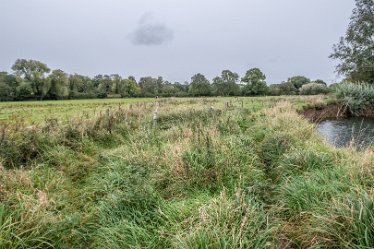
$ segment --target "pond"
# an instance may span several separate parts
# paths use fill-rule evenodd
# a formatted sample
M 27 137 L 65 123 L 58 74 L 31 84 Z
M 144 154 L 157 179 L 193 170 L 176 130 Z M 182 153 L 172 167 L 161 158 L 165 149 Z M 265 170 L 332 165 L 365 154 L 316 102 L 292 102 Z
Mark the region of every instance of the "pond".
M 341 147 L 348 146 L 351 144 L 355 145 L 360 150 L 364 149 L 374 144 L 374 118 L 365 118 L 359 117 L 361 118 L 333 119 L 323 121 L 317 125 L 317 131 L 321 134 L 325 141 L 337 147 Z

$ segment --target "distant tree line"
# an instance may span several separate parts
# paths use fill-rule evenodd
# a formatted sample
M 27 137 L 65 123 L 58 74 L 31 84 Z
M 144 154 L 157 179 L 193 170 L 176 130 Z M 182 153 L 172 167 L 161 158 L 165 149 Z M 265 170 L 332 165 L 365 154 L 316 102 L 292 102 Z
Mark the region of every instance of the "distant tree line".
M 266 75 L 257 68 L 248 69 L 244 77 L 240 78 L 238 74 L 229 70 L 223 70 L 220 76 L 215 77 L 211 82 L 202 74 L 199 73 L 192 76 L 191 81 L 182 83 L 176 82 L 172 83 L 160 77 L 156 78 L 150 77 L 143 77 L 138 81 L 132 76 L 123 79 L 119 74 L 105 75 L 98 75 L 93 78 L 77 74 L 68 74 L 59 69 L 52 70 L 45 64 L 39 61 L 33 60 L 18 59 L 12 67 L 13 73 L 4 72 L 0 72 L 0 101 L 25 100 L 44 100 L 101 98 L 118 97 L 126 98 L 129 97 L 154 97 L 158 96 L 162 97 L 213 96 L 252 96 L 275 95 L 314 94 L 326 93 L 328 89 L 325 82 L 318 80 L 313 81 L 303 76 L 295 76 L 282 83 L 268 86 L 266 83 Z M 303 86 L 309 84 L 309 88 Z M 307 90 L 303 92 L 303 87 Z

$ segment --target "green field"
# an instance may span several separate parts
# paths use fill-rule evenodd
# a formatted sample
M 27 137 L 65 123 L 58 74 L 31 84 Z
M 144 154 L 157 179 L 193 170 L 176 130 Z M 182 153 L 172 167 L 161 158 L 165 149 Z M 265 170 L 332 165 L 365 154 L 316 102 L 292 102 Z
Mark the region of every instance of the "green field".
M 22 102 L 0 103 L 1 130 L 0 145 L 0 248 L 374 248 L 374 155 L 370 150 L 357 152 L 354 148 L 337 149 L 325 144 L 315 130 L 315 126 L 295 112 L 306 105 L 319 106 L 330 102 L 330 97 L 309 97 L 201 98 L 87 100 L 44 102 Z
M 106 111 L 109 109 L 115 110 L 119 108 L 126 108 L 132 105 L 136 105 L 140 103 L 152 104 L 158 101 L 167 101 L 167 99 L 143 98 L 134 98 L 130 99 L 100 99 L 78 100 L 43 101 L 30 101 L 8 102 L 0 102 L 0 123 L 8 123 L 13 121 L 14 118 L 16 121 L 23 120 L 28 124 L 35 123 L 42 123 L 47 120 L 52 119 L 58 119 L 62 121 L 66 121 L 74 117 L 100 115 L 100 112 Z M 246 108 L 262 108 L 270 102 L 278 101 L 281 99 L 287 99 L 292 101 L 296 106 L 300 107 L 311 101 L 313 102 L 318 101 L 323 97 L 309 96 L 311 97 L 255 97 L 249 98 L 245 97 L 233 98 L 224 97 L 216 98 L 200 98 L 207 100 L 213 100 L 221 107 L 228 102 L 234 103 L 234 105 L 241 105 L 243 103 Z M 191 108 L 195 107 L 199 99 L 189 98 L 177 99 L 183 101 Z M 191 105 L 195 102 L 195 106 Z M 261 99 L 261 101 L 256 100 Z
M 20 119 L 24 119 L 29 123 L 39 123 L 49 119 L 61 119 L 66 120 L 74 116 L 89 115 L 94 115 L 100 111 L 104 111 L 109 108 L 118 108 L 141 102 L 143 103 L 154 102 L 156 99 L 148 98 L 150 99 L 144 98 L 140 99 L 101 99 L 79 100 L 44 101 L 11 102 L 0 102 L 0 122 L 9 122 L 13 118 Z

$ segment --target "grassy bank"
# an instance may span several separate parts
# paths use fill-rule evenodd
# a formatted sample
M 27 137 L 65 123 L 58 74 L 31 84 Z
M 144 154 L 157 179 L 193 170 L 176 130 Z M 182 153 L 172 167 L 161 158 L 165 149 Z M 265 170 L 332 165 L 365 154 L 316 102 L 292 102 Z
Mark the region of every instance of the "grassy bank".
M 181 99 L 163 100 L 156 103 L 136 104 L 110 109 L 82 119 L 75 118 L 67 122 L 44 122 L 31 128 L 8 122 L 2 133 L 1 143 L 0 196 L 0 248 L 370 248 L 374 246 L 373 167 L 374 157 L 370 151 L 358 152 L 348 149 L 336 149 L 322 143 L 322 139 L 315 133 L 314 126 L 296 113 L 296 109 L 314 102 L 324 102 L 319 98 L 294 97 L 290 98 L 243 98 Z

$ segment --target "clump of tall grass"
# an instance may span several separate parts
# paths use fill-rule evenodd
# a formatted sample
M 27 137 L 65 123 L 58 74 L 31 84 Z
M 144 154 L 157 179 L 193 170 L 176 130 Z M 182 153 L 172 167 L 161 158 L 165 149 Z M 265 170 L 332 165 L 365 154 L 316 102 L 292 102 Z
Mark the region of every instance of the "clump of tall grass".
M 25 249 L 28 248 L 53 248 L 52 242 L 49 237 L 49 232 L 45 230 L 43 231 L 39 231 L 39 224 L 28 217 L 21 218 L 19 213 L 16 218 L 16 215 L 14 211 L 9 215 L 3 204 L 0 204 L 0 249 L 15 248 Z M 41 217 L 31 217 L 34 219 L 37 219 Z
M 338 100 L 341 104 L 345 106 L 351 115 L 359 115 L 363 113 L 367 108 L 374 107 L 374 86 L 368 84 L 360 83 L 362 84 L 347 83 L 339 84 L 335 89 L 335 94 Z
M 54 120 L 47 120 L 46 123 L 27 127 L 24 123 L 11 126 L 6 126 L 0 127 L 0 156 L 3 166 L 7 168 L 13 168 L 22 167 L 33 164 L 43 153 L 47 153 L 50 149 L 60 145 L 68 147 L 76 151 L 81 151 L 86 140 L 91 140 L 98 144 L 101 144 L 107 147 L 117 144 L 122 141 L 121 136 L 117 130 L 118 128 L 121 134 L 128 129 L 132 130 L 138 129 L 147 114 L 146 109 L 139 108 L 111 110 L 109 109 L 105 112 L 101 112 L 89 119 L 75 118 L 64 123 L 60 123 Z
M 284 174 L 303 174 L 303 173 L 326 168 L 331 168 L 337 162 L 334 162 L 334 155 L 332 152 L 321 149 L 314 148 L 312 144 L 308 144 L 306 148 L 299 147 L 294 149 L 288 153 L 284 154 L 279 164 L 280 171 Z
M 173 248 L 267 248 L 276 247 L 276 239 L 274 233 L 276 226 L 266 213 L 262 204 L 255 200 L 254 196 L 239 189 L 234 197 L 229 197 L 225 192 L 221 192 L 220 195 L 212 199 L 206 204 L 200 207 L 198 216 L 190 217 L 186 222 L 188 228 L 178 232 L 173 242 Z
M 48 135 L 40 133 L 34 130 L 25 130 L 27 131 L 13 133 L 4 131 L 3 137 L 0 141 L 0 157 L 1 157 L 3 166 L 7 168 L 15 168 L 24 167 L 28 165 L 34 161 L 42 152 L 48 149 L 56 144 L 56 140 Z
M 374 248 L 374 199 L 372 190 L 368 191 L 356 189 L 348 193 L 345 198 L 336 199 L 333 203 L 330 203 L 330 208 L 328 209 L 326 214 L 317 216 L 313 224 L 316 225 L 310 230 L 322 238 L 319 242 L 320 247 L 351 248 Z
M 272 168 L 277 165 L 277 162 L 280 156 L 281 156 L 289 150 L 294 143 L 293 139 L 289 134 L 280 132 L 275 132 L 277 133 L 271 134 L 271 133 L 266 136 L 265 137 L 260 146 L 259 151 L 260 158 L 262 159 L 266 167 L 266 171 L 270 173 L 271 169 Z
M 202 124 L 205 126 L 214 121 L 221 115 L 222 111 L 220 110 L 209 109 L 195 110 L 193 110 L 174 112 L 163 113 L 157 116 L 157 128 L 165 130 L 172 128 L 173 126 L 187 124 L 187 126 L 196 126 L 196 124 Z
M 182 168 L 182 175 L 186 186 L 190 189 L 210 191 L 213 193 L 219 192 L 225 187 L 231 194 L 239 184 L 245 184 L 245 186 L 256 186 L 261 185 L 264 177 L 262 171 L 257 166 L 261 164 L 256 151 L 255 141 L 250 137 L 241 129 L 236 121 L 238 113 L 235 113 L 235 116 L 221 117 L 217 120 L 211 121 L 209 126 L 204 125 L 204 121 L 200 120 L 200 125 L 196 125 L 191 129 L 192 135 L 189 139 L 187 148 L 180 153 Z M 226 132 L 227 128 L 232 132 Z
M 307 213 L 316 212 L 324 212 L 328 207 L 331 200 L 343 194 L 350 189 L 350 178 L 341 174 L 345 173 L 344 169 L 337 167 L 334 169 L 322 169 L 313 171 L 313 173 L 307 173 L 290 177 L 281 183 L 277 192 L 279 194 L 277 203 L 284 209 L 282 215 L 289 217 L 297 217 Z

